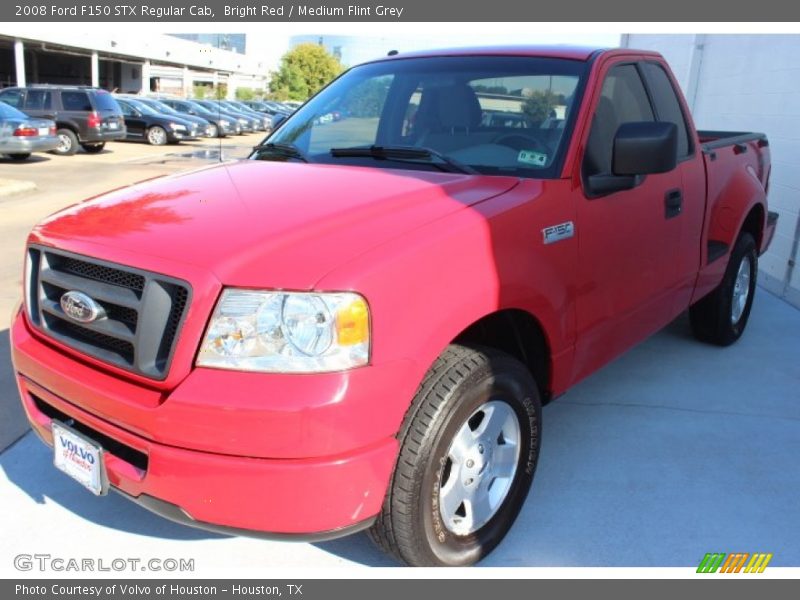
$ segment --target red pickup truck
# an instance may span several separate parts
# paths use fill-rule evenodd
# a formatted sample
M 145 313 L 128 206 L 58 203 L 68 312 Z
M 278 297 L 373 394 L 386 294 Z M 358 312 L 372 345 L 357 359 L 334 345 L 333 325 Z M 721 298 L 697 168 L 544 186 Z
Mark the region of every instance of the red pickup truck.
M 498 544 L 514 521 L 532 483 L 543 433 L 541 406 L 689 309 L 694 333 L 703 341 L 726 346 L 741 337 L 753 302 L 759 256 L 771 242 L 777 216 L 766 209 L 771 156 L 764 134 L 697 131 L 677 85 L 661 55 L 638 51 L 534 47 L 457 50 L 392 56 L 350 69 L 304 105 L 244 160 L 137 184 L 67 208 L 33 229 L 26 250 L 24 305 L 15 313 L 11 333 L 13 361 L 22 402 L 35 431 L 54 448 L 54 464 L 100 496 L 110 489 L 171 520 L 216 531 L 283 539 L 322 540 L 366 529 L 379 546 L 410 565 L 465 565 L 479 560 Z

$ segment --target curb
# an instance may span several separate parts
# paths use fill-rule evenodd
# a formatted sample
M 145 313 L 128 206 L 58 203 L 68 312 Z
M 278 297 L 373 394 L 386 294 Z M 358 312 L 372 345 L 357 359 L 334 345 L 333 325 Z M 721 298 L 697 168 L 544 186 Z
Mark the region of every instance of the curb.
M 33 181 L 9 179 L 0 179 L 0 198 L 7 196 L 28 192 L 37 189 L 36 185 Z

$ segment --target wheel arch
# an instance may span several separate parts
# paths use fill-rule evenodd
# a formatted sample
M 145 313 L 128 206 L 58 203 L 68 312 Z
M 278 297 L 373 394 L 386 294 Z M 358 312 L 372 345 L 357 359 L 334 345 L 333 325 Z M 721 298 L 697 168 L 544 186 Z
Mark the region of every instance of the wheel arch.
M 544 402 L 550 399 L 551 382 L 552 378 L 551 351 L 545 331 L 540 322 L 532 313 L 521 309 L 507 308 L 487 314 L 475 321 L 465 328 L 452 340 L 452 344 L 479 345 L 502 351 L 514 357 L 526 366 L 535 380 Z

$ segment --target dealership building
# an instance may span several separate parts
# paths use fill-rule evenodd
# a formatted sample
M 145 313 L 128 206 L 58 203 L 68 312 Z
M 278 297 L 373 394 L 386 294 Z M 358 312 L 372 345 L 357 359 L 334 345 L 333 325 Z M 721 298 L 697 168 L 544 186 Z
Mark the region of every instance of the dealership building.
M 90 36 L 76 27 L 44 32 L 37 25 L 1 23 L 0 28 L 0 87 L 41 83 L 101 86 L 106 89 L 134 93 L 155 91 L 165 93 L 190 94 L 194 85 L 216 86 L 221 84 L 227 87 L 228 96 L 232 98 L 237 88 L 265 89 L 269 70 L 274 67 L 278 57 L 248 54 L 242 35 L 214 36 L 181 36 L 147 33 L 135 36 L 118 32 L 119 27 L 111 28 L 108 34 L 95 30 Z

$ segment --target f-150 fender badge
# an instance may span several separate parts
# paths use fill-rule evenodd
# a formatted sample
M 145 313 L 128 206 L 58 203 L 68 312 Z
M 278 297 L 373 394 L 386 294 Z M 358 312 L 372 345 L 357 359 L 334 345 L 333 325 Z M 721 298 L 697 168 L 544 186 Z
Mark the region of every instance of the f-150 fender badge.
M 573 221 L 569 221 L 563 223 L 546 227 L 542 231 L 544 244 L 549 244 L 567 239 L 573 237 L 575 228 Z

